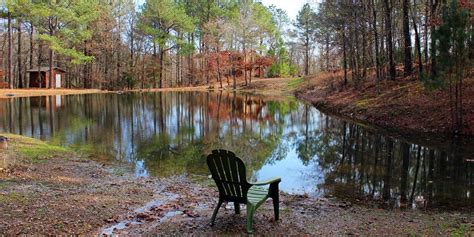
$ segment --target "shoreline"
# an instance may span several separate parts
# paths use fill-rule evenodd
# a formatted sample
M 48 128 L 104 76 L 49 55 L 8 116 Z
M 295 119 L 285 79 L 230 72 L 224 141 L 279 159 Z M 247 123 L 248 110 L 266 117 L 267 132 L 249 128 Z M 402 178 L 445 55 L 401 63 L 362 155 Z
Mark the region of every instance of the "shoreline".
M 369 80 L 357 86 L 351 85 L 344 87 L 341 83 L 340 75 L 335 76 L 328 73 L 322 73 L 318 75 L 306 78 L 306 82 L 294 91 L 295 97 L 310 104 L 325 113 L 337 116 L 350 121 L 404 136 L 455 138 L 468 139 L 474 136 L 474 93 L 474 81 L 472 77 L 466 84 L 465 92 L 466 98 L 464 105 L 464 118 L 466 126 L 463 134 L 456 135 L 449 131 L 450 126 L 449 111 L 449 97 L 445 91 L 436 91 L 432 92 L 426 91 L 422 88 L 422 83 L 412 78 L 397 81 L 385 82 L 377 88 L 375 82 Z M 377 89 L 381 91 L 376 93 Z
M 291 91 L 285 90 L 284 86 L 293 79 L 289 78 L 266 78 L 262 79 L 254 79 L 249 86 L 245 86 L 243 82 L 239 81 L 235 90 L 232 88 L 232 84 L 228 85 L 225 83 L 221 89 L 218 82 L 210 85 L 203 85 L 183 87 L 154 88 L 123 90 L 112 91 L 97 89 L 46 89 L 36 88 L 14 89 L 0 89 L 0 99 L 16 98 L 23 97 L 47 96 L 60 95 L 96 94 L 101 93 L 115 93 L 138 92 L 155 92 L 178 91 L 226 91 L 249 92 L 253 92 L 257 91 L 264 94 L 272 95 L 276 92 L 282 92 L 289 93 Z M 274 89 L 269 92 L 267 84 L 274 84 Z
M 0 151 L 3 162 L 0 170 L 0 234 L 75 234 L 96 235 L 100 234 L 137 235 L 158 233 L 168 235 L 184 233 L 193 234 L 245 234 L 245 206 L 240 215 L 235 215 L 232 204 L 225 205 L 219 212 L 215 226 L 209 227 L 208 223 L 218 197 L 217 189 L 211 179 L 205 178 L 197 180 L 185 175 L 162 178 L 149 177 L 143 178 L 136 177 L 125 166 L 104 165 L 89 159 L 69 149 L 48 144 L 39 140 L 13 134 L 0 134 L 10 138 L 9 149 Z M 273 235 L 280 233 L 319 235 L 361 235 L 390 233 L 396 235 L 416 234 L 429 235 L 457 233 L 470 234 L 474 224 L 469 222 L 473 215 L 468 212 L 435 210 L 382 209 L 372 205 L 364 205 L 364 201 L 350 202 L 333 198 L 312 198 L 305 195 L 293 195 L 280 192 L 281 221 L 273 221 L 273 207 L 270 199 L 255 213 L 254 225 L 255 233 Z

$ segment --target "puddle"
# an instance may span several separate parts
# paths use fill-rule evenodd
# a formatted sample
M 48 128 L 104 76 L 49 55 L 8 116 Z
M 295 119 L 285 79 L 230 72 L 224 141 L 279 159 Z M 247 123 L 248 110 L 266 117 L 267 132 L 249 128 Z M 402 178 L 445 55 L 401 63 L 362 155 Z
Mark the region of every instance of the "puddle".
M 123 230 L 134 225 L 140 225 L 144 223 L 144 220 L 140 216 L 159 208 L 166 204 L 179 198 L 179 195 L 172 193 L 162 193 L 163 197 L 159 199 L 155 199 L 136 209 L 129 215 L 129 218 L 120 221 L 110 226 L 105 228 L 100 232 L 102 236 L 113 236 L 115 231 Z M 172 210 L 167 212 L 161 217 L 159 217 L 159 222 L 167 221 L 166 220 L 177 215 L 184 214 L 180 211 Z

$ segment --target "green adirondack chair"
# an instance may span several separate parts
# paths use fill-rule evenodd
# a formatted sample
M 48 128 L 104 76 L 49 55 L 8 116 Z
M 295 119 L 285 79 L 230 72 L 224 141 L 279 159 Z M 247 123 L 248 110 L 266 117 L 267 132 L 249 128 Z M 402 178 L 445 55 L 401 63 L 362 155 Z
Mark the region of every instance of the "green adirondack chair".
M 249 183 L 246 179 L 246 170 L 244 162 L 232 152 L 224 150 L 213 150 L 211 154 L 207 156 L 207 163 L 219 191 L 219 200 L 211 219 L 211 226 L 213 225 L 219 209 L 223 202 L 233 202 L 234 204 L 236 214 L 240 214 L 240 204 L 247 204 L 247 233 L 253 233 L 253 217 L 256 209 L 264 203 L 268 198 L 272 198 L 274 208 L 275 220 L 279 220 L 279 183 L 282 178 L 277 178 L 255 183 Z

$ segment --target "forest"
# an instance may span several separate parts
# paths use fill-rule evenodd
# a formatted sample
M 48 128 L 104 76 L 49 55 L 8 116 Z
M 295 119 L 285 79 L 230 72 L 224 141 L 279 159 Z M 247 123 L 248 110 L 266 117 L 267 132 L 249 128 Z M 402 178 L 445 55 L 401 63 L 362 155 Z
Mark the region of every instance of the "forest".
M 26 70 L 44 67 L 58 67 L 68 72 L 65 87 L 70 88 L 97 88 L 106 89 L 157 88 L 208 84 L 212 81 L 228 82 L 232 77 L 235 85 L 236 77 L 245 78 L 245 82 L 251 83 L 251 74 L 263 77 L 264 70 L 268 69 L 267 75 L 285 77 L 297 74 L 296 62 L 290 61 L 299 57 L 286 48 L 283 29 L 287 28 L 290 22 L 285 12 L 273 6 L 267 7 L 260 3 L 252 1 L 210 1 L 206 0 L 194 1 L 152 0 L 140 4 L 131 0 L 109 1 L 94 0 L 68 1 L 44 1 L 10 0 L 2 9 L 3 22 L 1 55 L 3 60 L 4 76 L 10 88 L 25 88 L 29 86 Z
M 473 3 L 468 0 L 369 0 L 360 1 L 345 0 L 305 3 L 295 20 L 290 19 L 285 11 L 274 6 L 266 6 L 258 1 L 248 0 L 221 1 L 217 0 L 148 0 L 142 3 L 130 0 L 110 1 L 95 0 L 57 1 L 8 0 L 2 8 L 1 54 L 4 78 L 10 88 L 24 88 L 29 86 L 27 70 L 43 67 L 60 67 L 68 72 L 65 87 L 70 88 L 93 88 L 110 89 L 191 86 L 216 82 L 236 85 L 236 78 L 243 78 L 246 84 L 251 82 L 252 77 L 284 77 L 313 74 L 322 71 L 344 70 L 344 85 L 350 79 L 360 82 L 375 70 L 377 80 L 394 79 L 400 75 L 399 69 L 405 77 L 415 72 L 431 86 L 438 86 L 447 78 L 455 78 L 452 88 L 458 92 L 472 64 L 473 52 Z

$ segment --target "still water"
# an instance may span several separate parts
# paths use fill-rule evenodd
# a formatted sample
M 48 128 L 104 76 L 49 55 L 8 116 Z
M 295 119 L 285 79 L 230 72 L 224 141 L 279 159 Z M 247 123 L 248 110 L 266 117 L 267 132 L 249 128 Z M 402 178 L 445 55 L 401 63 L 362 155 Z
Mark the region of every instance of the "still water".
M 307 194 L 311 196 L 366 200 L 394 207 L 439 208 L 474 208 L 474 147 L 470 144 L 450 140 L 436 141 L 413 139 L 390 135 L 376 129 L 364 127 L 323 113 L 314 108 L 291 97 L 267 97 L 226 92 L 166 92 L 158 93 L 99 94 L 19 98 L 0 100 L 0 132 L 14 133 L 42 139 L 54 144 L 71 147 L 103 162 L 112 162 L 132 169 L 137 176 L 168 176 L 186 174 L 205 177 L 209 174 L 205 160 L 205 155 L 218 148 L 233 150 L 246 163 L 249 176 L 254 180 L 278 176 L 282 177 L 281 189 L 290 193 Z

